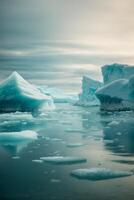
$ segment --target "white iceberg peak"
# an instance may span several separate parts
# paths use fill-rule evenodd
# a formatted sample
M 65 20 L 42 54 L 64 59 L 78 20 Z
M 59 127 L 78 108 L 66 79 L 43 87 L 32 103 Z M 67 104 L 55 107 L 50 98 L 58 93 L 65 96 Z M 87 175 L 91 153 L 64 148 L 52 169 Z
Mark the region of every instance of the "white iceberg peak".
M 1 83 L 0 88 L 0 111 L 3 112 L 25 111 L 32 111 L 43 106 L 45 104 L 52 105 L 53 103 L 52 99 L 51 97 L 44 94 L 38 89 L 33 85 L 28 82 L 21 76 L 16 72 L 13 72 L 6 80 Z

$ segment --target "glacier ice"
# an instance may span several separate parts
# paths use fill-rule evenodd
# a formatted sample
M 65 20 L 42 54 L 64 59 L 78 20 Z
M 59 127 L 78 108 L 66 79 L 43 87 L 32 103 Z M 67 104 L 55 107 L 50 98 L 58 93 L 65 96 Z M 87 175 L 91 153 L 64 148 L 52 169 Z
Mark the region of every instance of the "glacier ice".
M 38 87 L 38 88 L 43 94 L 51 96 L 54 101 L 54 103 L 75 103 L 78 99 L 78 95 L 74 94 L 69 94 L 64 92 L 60 89 L 55 87 L 39 86 Z
M 20 76 L 17 72 L 13 72 L 6 80 L 1 83 L 0 88 L 0 112 L 14 112 L 19 111 L 24 112 L 24 111 L 28 112 L 32 112 L 38 109 L 50 108 L 54 108 L 54 106 L 53 101 L 51 97 L 44 94 L 39 91 L 36 87 L 29 83 Z
M 92 79 L 88 76 L 84 76 L 82 82 L 82 92 L 83 93 L 79 94 L 79 99 L 76 103 L 76 105 L 85 106 L 99 105 L 100 104 L 98 99 L 96 98 L 95 91 L 102 86 L 102 83 L 98 81 Z
M 72 171 L 71 174 L 73 176 L 79 179 L 85 179 L 93 181 L 101 180 L 110 179 L 123 177 L 132 176 L 133 174 L 133 172 L 125 171 L 117 171 L 105 168 L 90 168 L 88 169 L 77 169 Z
M 53 164 L 64 164 L 62 165 L 66 164 L 70 164 L 81 163 L 88 161 L 85 159 L 87 158 L 79 157 L 65 156 L 50 156 L 46 157 L 41 157 L 40 159 L 46 162 Z
M 15 141 L 22 141 L 29 140 L 33 140 L 37 139 L 37 133 L 35 131 L 27 130 L 28 131 L 13 132 L 0 132 L 0 140 L 1 142 L 10 141 L 8 142 Z
M 123 64 L 119 64 L 115 63 L 115 64 L 108 65 L 104 65 L 102 68 L 102 72 L 104 84 L 110 83 L 111 82 L 115 80 L 122 79 L 128 79 L 133 73 L 134 75 L 134 66 L 131 66 Z
M 134 110 L 134 75 L 127 79 L 120 79 L 113 81 L 108 84 L 107 84 L 96 91 L 96 95 L 100 101 L 101 103 L 101 107 L 100 105 L 101 110 L 114 111 L 130 110 Z

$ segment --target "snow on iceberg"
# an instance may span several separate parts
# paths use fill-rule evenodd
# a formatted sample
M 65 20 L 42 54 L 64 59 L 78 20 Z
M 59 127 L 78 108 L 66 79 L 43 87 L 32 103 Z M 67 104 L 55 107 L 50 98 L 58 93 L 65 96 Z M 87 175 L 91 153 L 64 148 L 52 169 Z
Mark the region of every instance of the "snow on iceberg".
M 86 158 L 79 157 L 65 156 L 50 156 L 48 157 L 41 157 L 40 159 L 46 162 L 53 164 L 69 164 L 82 163 L 87 161 Z
M 123 64 L 119 64 L 115 63 L 116 64 L 106 65 L 102 67 L 102 72 L 104 84 L 106 84 L 118 79 L 128 79 L 133 73 L 134 75 L 134 66 L 131 66 Z
M 13 72 L 5 81 L 1 83 L 0 88 L 0 112 L 14 112 L 18 111 L 25 112 L 23 111 L 32 112 L 38 109 L 51 108 L 53 108 L 54 107 L 52 98 L 40 92 L 36 87 L 29 83 L 20 76 L 17 72 Z
M 94 80 L 87 76 L 84 76 L 82 82 L 82 92 L 83 93 L 79 94 L 79 99 L 76 104 L 76 105 L 85 106 L 99 105 L 100 104 L 95 94 L 96 90 L 102 86 L 102 83 L 98 81 Z
M 132 76 L 128 79 L 120 79 L 113 81 L 110 83 L 101 88 L 96 91 L 96 95 L 100 101 L 101 103 L 101 107 L 100 105 L 101 110 L 112 111 L 117 111 L 130 110 L 134 110 L 134 76 Z
M 51 88 L 50 86 L 50 88 L 46 86 L 38 86 L 38 89 L 44 94 L 51 96 L 54 101 L 54 103 L 73 103 L 77 101 L 78 99 L 78 95 L 72 94 L 68 94 L 62 91 L 61 89 L 53 87 Z
M 125 171 L 116 171 L 104 168 L 91 168 L 89 169 L 77 169 L 72 171 L 71 174 L 73 176 L 79 179 L 85 179 L 93 181 L 101 180 L 110 179 L 123 177 L 132 176 L 133 174 L 133 172 Z
M 28 131 L 13 132 L 0 132 L 0 140 L 1 142 L 10 141 L 10 142 L 13 141 L 22 141 L 29 140 L 33 140 L 37 139 L 37 133 L 35 131 L 27 130 Z

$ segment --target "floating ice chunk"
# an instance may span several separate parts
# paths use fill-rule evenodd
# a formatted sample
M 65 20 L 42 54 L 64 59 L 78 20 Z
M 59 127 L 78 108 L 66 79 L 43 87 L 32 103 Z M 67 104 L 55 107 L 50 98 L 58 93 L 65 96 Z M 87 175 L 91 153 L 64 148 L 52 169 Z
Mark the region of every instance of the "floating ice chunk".
M 70 148 L 75 148 L 85 146 L 85 144 L 83 143 L 69 143 L 65 145 Z
M 20 157 L 18 156 L 13 156 L 12 159 L 20 159 Z
M 41 163 L 43 163 L 43 160 L 39 160 L 35 159 L 37 160 L 32 160 L 32 162 Z
M 23 111 L 32 112 L 38 109 L 51 108 L 55 107 L 54 106 L 53 101 L 51 97 L 44 94 L 39 91 L 36 87 L 29 83 L 20 76 L 17 72 L 13 72 L 5 81 L 1 83 L 0 88 L 0 112 L 14 112 L 18 111 L 25 112 Z
M 128 176 L 132 176 L 133 174 L 133 172 L 125 171 L 116 171 L 104 168 L 91 168 L 89 169 L 77 169 L 71 172 L 71 175 L 79 179 L 85 179 L 94 181 L 101 180 L 110 179 L 124 177 Z
M 119 124 L 119 122 L 114 120 L 114 121 L 111 122 L 107 125 L 111 126 L 115 126 Z
M 82 163 L 87 161 L 87 159 L 82 157 L 78 157 L 64 156 L 51 156 L 47 157 L 41 157 L 40 159 L 46 162 L 53 164 L 69 164 Z
M 60 142 L 64 140 L 60 138 L 59 138 L 51 138 L 51 141 L 58 142 Z
M 62 181 L 58 179 L 51 179 L 51 182 L 54 183 L 60 183 Z
M 82 82 L 82 92 L 83 93 L 79 94 L 79 99 L 76 103 L 76 105 L 85 106 L 85 107 L 88 106 L 93 106 L 100 105 L 100 103 L 96 97 L 95 92 L 96 90 L 102 86 L 102 83 L 98 81 L 94 80 L 87 76 L 84 76 Z
M 35 131 L 27 130 L 28 131 L 14 132 L 1 132 L 0 135 L 0 141 L 15 141 L 30 140 L 37 139 L 37 133 Z
M 81 129 L 77 129 L 69 128 L 64 131 L 66 132 L 79 133 L 85 133 L 85 131 Z

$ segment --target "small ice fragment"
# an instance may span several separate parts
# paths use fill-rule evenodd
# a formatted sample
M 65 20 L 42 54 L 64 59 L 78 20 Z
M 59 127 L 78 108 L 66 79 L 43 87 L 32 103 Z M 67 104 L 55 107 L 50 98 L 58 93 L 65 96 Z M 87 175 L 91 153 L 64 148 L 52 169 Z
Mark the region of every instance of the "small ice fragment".
M 65 132 L 80 133 L 85 133 L 85 131 L 80 129 L 75 129 L 71 128 L 73 129 L 66 129 Z
M 41 163 L 43 163 L 43 160 L 39 160 L 35 159 L 37 160 L 32 160 L 32 162 Z
M 68 147 L 73 148 L 84 146 L 86 145 L 83 143 L 69 143 L 65 145 Z
M 101 180 L 110 179 L 124 177 L 128 176 L 132 176 L 133 174 L 133 172 L 125 171 L 116 171 L 104 168 L 91 168 L 89 169 L 77 169 L 71 172 L 71 175 L 79 179 L 85 179 L 93 181 Z
M 60 138 L 51 138 L 51 142 L 52 141 L 58 142 L 63 140 Z
M 47 157 L 41 157 L 40 159 L 46 162 L 53 164 L 64 164 L 62 165 L 66 164 L 69 164 L 82 163 L 87 161 L 87 159 L 82 157 L 78 157 L 64 156 L 49 156 Z
M 120 136 L 123 134 L 121 132 L 117 132 L 117 135 Z
M 20 159 L 20 157 L 18 156 L 13 156 L 12 159 Z
M 52 184 L 53 183 L 58 183 L 62 181 L 58 179 L 57 179 L 51 179 Z
M 116 121 L 113 121 L 108 124 L 109 126 L 118 125 L 120 123 Z

